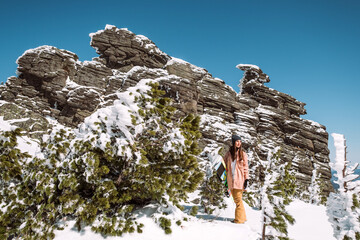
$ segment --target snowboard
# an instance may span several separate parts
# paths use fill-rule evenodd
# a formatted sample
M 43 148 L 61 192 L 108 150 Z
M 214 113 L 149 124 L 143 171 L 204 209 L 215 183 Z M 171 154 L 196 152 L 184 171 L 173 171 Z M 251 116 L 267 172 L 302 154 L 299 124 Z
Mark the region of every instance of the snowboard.
M 226 165 L 223 159 L 221 159 L 221 161 L 217 167 L 216 170 L 217 175 L 220 181 L 223 182 L 227 190 L 225 193 L 226 196 L 229 197 L 231 196 L 231 192 L 228 188 L 227 177 Z

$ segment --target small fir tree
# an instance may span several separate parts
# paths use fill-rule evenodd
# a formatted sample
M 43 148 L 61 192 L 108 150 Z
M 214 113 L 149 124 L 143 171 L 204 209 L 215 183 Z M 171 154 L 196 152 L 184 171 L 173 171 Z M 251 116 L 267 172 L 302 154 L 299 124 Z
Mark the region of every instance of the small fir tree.
M 250 206 L 254 208 L 261 209 L 261 193 L 260 191 L 262 187 L 264 180 L 265 176 L 264 175 L 264 166 L 267 166 L 266 161 L 261 160 L 261 158 L 259 157 L 254 149 L 248 151 L 248 159 L 252 159 L 249 162 L 249 175 L 252 176 L 249 180 L 249 183 L 247 188 L 243 195 L 243 201 L 244 201 Z M 255 180 L 258 179 L 257 181 Z
M 212 214 L 217 207 L 220 209 L 226 208 L 226 204 L 224 200 L 225 194 L 227 192 L 227 188 L 226 188 L 224 183 L 220 181 L 215 170 L 214 170 L 211 175 L 211 176 L 205 179 L 201 186 L 200 190 L 201 201 L 201 205 L 203 208 L 205 213 L 210 214 Z
M 309 193 L 309 202 L 312 204 L 317 205 L 322 204 L 326 204 L 326 197 L 323 193 L 323 188 L 324 190 L 325 185 L 321 178 L 321 173 L 319 173 L 318 166 L 317 164 L 314 164 L 314 168 L 312 174 L 312 178 L 311 183 L 308 189 Z
M 200 153 L 197 142 L 201 135 L 199 129 L 200 118 L 190 114 L 179 122 L 171 120 L 175 108 L 171 107 L 169 98 L 161 97 L 165 92 L 159 89 L 159 85 L 156 83 L 150 85 L 152 89 L 148 92 L 149 98 L 142 97 L 138 99 L 140 109 L 147 109 L 140 112 L 140 117 L 134 117 L 135 121 L 143 126 L 143 131 L 137 135 L 134 145 L 135 150 L 139 155 L 138 163 L 128 178 L 131 182 L 126 183 L 123 174 L 120 174 L 118 183 L 127 185 L 131 183 L 132 187 L 139 192 L 139 198 L 143 200 L 149 199 L 158 201 L 165 204 L 167 196 L 170 202 L 176 205 L 182 200 L 187 201 L 187 194 L 196 190 L 204 175 L 200 170 L 196 156 Z M 155 106 L 154 108 L 146 108 L 148 104 Z M 139 181 L 132 181 L 138 176 Z
M 284 240 L 288 239 L 287 223 L 293 224 L 296 220 L 286 211 L 285 206 L 290 204 L 292 196 L 295 194 L 295 177 L 290 173 L 291 162 L 287 163 L 281 163 L 280 156 L 280 149 L 276 148 L 273 152 L 269 151 L 267 164 L 265 167 L 265 180 L 261 192 L 262 222 L 262 239 L 279 239 Z
M 346 142 L 344 136 L 340 134 L 333 133 L 334 143 L 336 151 L 335 163 L 331 163 L 331 167 L 336 171 L 337 180 L 335 181 L 339 186 L 338 191 L 329 195 L 327 206 L 327 212 L 329 219 L 333 226 L 335 239 L 344 240 L 348 240 L 360 240 L 360 211 L 358 197 L 360 193 L 360 181 L 356 179 L 360 176 L 354 173 L 359 164 L 349 167 L 349 163 L 346 158 Z

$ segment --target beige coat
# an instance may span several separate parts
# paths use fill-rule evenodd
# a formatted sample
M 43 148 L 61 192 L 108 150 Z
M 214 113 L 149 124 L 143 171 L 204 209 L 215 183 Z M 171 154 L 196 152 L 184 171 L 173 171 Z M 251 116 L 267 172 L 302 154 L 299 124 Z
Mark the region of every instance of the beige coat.
M 230 151 L 229 151 L 225 154 L 224 161 L 226 165 L 227 175 L 228 188 L 231 190 L 236 189 L 244 189 L 244 181 L 249 178 L 248 169 L 248 158 L 246 153 L 242 151 L 242 156 L 243 160 L 241 161 L 238 159 L 236 164 L 234 178 L 234 180 L 232 176 L 232 170 L 231 166 L 232 158 Z

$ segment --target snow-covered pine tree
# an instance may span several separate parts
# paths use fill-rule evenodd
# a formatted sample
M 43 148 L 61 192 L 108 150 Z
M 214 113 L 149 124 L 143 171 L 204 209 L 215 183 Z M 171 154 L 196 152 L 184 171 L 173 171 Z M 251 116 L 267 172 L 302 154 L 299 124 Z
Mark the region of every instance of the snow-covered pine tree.
M 196 190 L 203 177 L 203 173 L 199 169 L 197 158 L 196 156 L 200 153 L 197 142 L 201 135 L 199 129 L 200 118 L 190 114 L 179 122 L 171 119 L 175 109 L 170 107 L 170 98 L 160 97 L 166 93 L 159 89 L 159 85 L 155 83 L 150 85 L 152 89 L 148 92 L 149 98 L 142 97 L 138 99 L 142 118 L 134 118 L 134 121 L 143 126 L 143 131 L 137 135 L 134 143 L 135 151 L 140 154 L 140 159 L 134 170 L 128 178 L 131 182 L 133 188 L 137 187 L 141 194 L 140 198 L 146 200 L 151 196 L 151 200 L 156 200 L 162 203 L 166 203 L 165 195 L 174 205 L 178 204 L 180 200 L 187 200 L 187 194 Z M 118 184 L 124 184 L 124 175 L 120 173 Z M 138 173 L 141 180 L 134 182 L 133 179 Z M 148 104 L 155 106 L 154 108 L 146 108 Z M 147 179 L 143 177 L 147 175 Z
M 79 230 L 88 225 L 92 226 L 92 230 L 108 236 L 119 235 L 125 232 L 141 232 L 142 224 L 137 223 L 133 214 L 135 210 L 151 202 L 159 207 L 185 200 L 188 193 L 195 190 L 204 177 L 199 169 L 196 156 L 199 152 L 197 141 L 200 136 L 199 130 L 199 117 L 190 116 L 179 120 L 172 119 L 174 109 L 169 106 L 169 99 L 164 98 L 158 84 L 152 84 L 147 80 L 141 80 L 138 85 L 123 93 L 118 94 L 120 99 L 112 106 L 100 110 L 86 119 L 84 124 L 77 130 L 61 130 L 50 134 L 41 145 L 42 151 L 30 162 L 21 166 L 21 178 L 9 194 L 2 195 L 0 220 L 1 226 L 0 239 L 19 237 L 26 239 L 50 239 L 54 237 L 53 229 L 61 229 L 64 218 L 76 220 L 76 225 Z M 172 232 L 165 217 L 160 222 L 167 233 Z M 18 165 L 14 160 L 9 166 L 17 171 Z M 14 174 L 13 179 L 20 175 Z
M 280 148 L 277 148 L 272 151 L 269 150 L 267 161 L 267 165 L 265 167 L 265 180 L 261 190 L 262 224 L 262 240 L 269 239 L 277 239 L 284 240 L 288 239 L 287 223 L 293 224 L 296 220 L 286 211 L 285 206 L 288 205 L 292 201 L 292 197 L 295 193 L 295 183 L 296 179 L 290 172 L 291 162 L 285 163 L 281 162 L 280 155 Z
M 248 159 L 252 159 L 249 162 L 249 176 L 253 176 L 248 180 L 250 181 L 246 190 L 246 192 L 244 192 L 243 199 L 249 206 L 256 208 L 261 209 L 261 195 L 260 191 L 264 181 L 264 177 L 262 173 L 264 173 L 264 166 L 266 166 L 266 161 L 261 160 L 261 159 L 254 150 L 250 150 L 249 152 L 248 150 Z M 257 179 L 256 181 L 253 179 Z
M 321 204 L 326 204 L 326 197 L 323 193 L 324 185 L 323 181 L 321 179 L 321 173 L 319 173 L 318 166 L 317 164 L 314 164 L 314 168 L 312 174 L 312 178 L 310 186 L 308 187 L 309 195 L 309 202 L 312 204 L 318 205 Z
M 360 240 L 360 211 L 358 198 L 360 193 L 360 180 L 354 181 L 360 177 L 354 173 L 359 164 L 349 167 L 349 163 L 346 158 L 346 141 L 343 134 L 331 134 L 334 139 L 334 143 L 336 151 L 335 163 L 331 163 L 331 167 L 336 171 L 337 180 L 335 181 L 339 186 L 338 191 L 329 195 L 327 206 L 327 212 L 329 219 L 333 226 L 335 238 L 341 240 Z

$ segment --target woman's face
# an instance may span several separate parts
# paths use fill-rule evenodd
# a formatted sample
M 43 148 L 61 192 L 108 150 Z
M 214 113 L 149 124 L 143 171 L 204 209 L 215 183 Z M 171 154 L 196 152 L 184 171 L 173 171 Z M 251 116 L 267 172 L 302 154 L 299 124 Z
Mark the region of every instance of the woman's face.
M 236 148 L 240 148 L 241 144 L 241 142 L 242 141 L 239 140 L 235 141 L 235 146 Z

